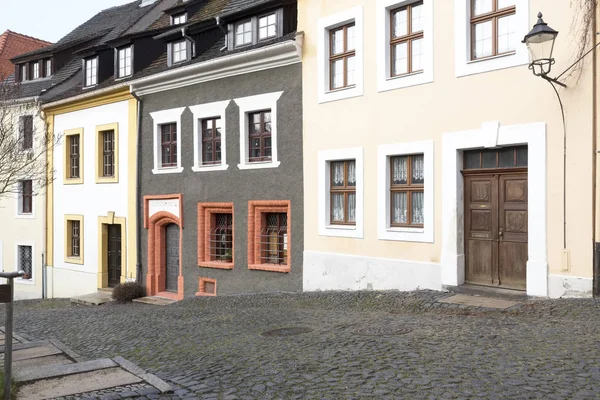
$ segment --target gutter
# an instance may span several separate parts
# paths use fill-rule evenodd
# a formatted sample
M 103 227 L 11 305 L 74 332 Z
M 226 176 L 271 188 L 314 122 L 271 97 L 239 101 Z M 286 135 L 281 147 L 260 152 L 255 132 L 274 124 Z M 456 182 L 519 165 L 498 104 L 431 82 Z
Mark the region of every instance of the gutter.
M 41 107 L 43 109 L 52 108 L 70 103 L 75 102 L 100 95 L 123 88 L 129 87 L 129 83 L 120 83 L 118 84 L 101 89 L 97 90 L 93 90 L 76 96 L 70 97 L 53 102 L 47 103 Z
M 141 207 L 142 203 L 141 192 L 141 177 L 142 159 L 141 155 L 142 135 L 142 101 L 131 89 L 130 91 L 131 95 L 137 100 L 137 136 L 136 185 L 136 221 L 137 219 L 136 228 L 136 281 L 141 284 L 143 283 L 142 277 L 141 248 L 141 228 L 142 222 Z

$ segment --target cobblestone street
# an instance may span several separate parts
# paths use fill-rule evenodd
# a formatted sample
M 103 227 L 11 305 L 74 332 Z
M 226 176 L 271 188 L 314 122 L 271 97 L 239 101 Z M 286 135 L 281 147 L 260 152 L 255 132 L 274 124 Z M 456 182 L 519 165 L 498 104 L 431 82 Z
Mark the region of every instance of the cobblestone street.
M 97 393 L 91 398 L 114 399 L 123 397 L 158 399 L 198 398 L 205 399 L 345 399 L 363 398 L 418 399 L 498 398 L 589 399 L 600 397 L 600 348 L 598 335 L 600 302 L 593 300 L 533 300 L 503 312 L 437 303 L 449 293 L 429 292 L 402 293 L 394 292 L 354 292 L 256 295 L 190 299 L 165 307 L 132 304 L 89 307 L 74 305 L 65 300 L 30 301 L 18 302 L 15 307 L 15 330 L 24 336 L 37 339 L 57 339 L 81 355 L 91 358 L 123 356 L 175 386 L 173 393 L 162 396 L 145 387 L 124 388 L 120 393 Z M 280 336 L 262 334 L 270 329 L 304 327 L 298 335 L 288 329 Z

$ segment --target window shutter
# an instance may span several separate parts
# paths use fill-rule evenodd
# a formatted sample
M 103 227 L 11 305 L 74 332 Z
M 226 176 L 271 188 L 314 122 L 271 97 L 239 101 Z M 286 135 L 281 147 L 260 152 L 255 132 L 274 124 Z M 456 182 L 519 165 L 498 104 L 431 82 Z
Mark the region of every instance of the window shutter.
M 172 43 L 168 43 L 167 46 L 167 61 L 169 68 L 172 64 L 172 49 L 173 45 Z

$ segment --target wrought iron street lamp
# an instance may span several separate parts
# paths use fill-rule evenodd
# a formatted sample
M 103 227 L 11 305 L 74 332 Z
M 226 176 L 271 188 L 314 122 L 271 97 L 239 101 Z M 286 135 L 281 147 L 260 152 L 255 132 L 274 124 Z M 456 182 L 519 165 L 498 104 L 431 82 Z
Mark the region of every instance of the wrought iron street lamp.
M 522 42 L 527 45 L 530 55 L 530 62 L 529 67 L 535 75 L 565 87 L 565 85 L 557 80 L 548 76 L 555 61 L 553 57 L 553 51 L 556 38 L 559 32 L 551 28 L 548 24 L 543 21 L 543 14 L 539 12 L 537 22 L 529 33 L 524 38 Z

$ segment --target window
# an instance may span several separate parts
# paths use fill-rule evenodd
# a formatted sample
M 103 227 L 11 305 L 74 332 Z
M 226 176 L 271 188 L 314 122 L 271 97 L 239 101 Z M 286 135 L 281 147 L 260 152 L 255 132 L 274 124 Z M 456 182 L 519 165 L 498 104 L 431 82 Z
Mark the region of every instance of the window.
M 511 168 L 528 167 L 528 150 L 527 146 L 516 146 L 514 147 L 507 147 L 499 149 L 471 150 L 464 152 L 463 159 L 464 161 L 463 170 L 477 169 L 498 168 Z
M 20 129 L 20 134 L 21 150 L 31 150 L 33 146 L 33 116 L 22 116 L 19 121 Z
M 98 59 L 96 56 L 95 58 L 87 59 L 85 61 L 85 86 L 95 86 L 98 82 Z
M 17 270 L 25 272 L 21 279 L 28 280 L 32 279 L 33 275 L 33 247 L 29 245 L 18 245 L 18 263 Z
M 110 131 L 103 131 L 102 134 L 103 151 L 102 166 L 102 177 L 113 177 L 115 168 L 115 134 L 112 130 Z
M 248 20 L 235 24 L 235 47 L 251 44 L 252 42 L 252 25 L 251 20 Z
M 524 37 L 530 29 L 529 14 L 529 1 L 503 0 L 455 0 L 454 14 L 455 34 L 455 64 L 456 76 L 463 76 L 518 66 L 529 64 L 529 57 L 526 45 L 520 42 L 520 38 Z
M 51 59 L 49 59 L 45 61 L 45 75 L 46 77 L 50 77 L 52 74 L 52 63 Z
M 517 43 L 515 13 L 516 13 L 515 0 L 471 0 L 471 27 L 472 59 L 476 59 L 508 53 L 514 51 Z
M 221 118 L 202 119 L 202 165 L 221 164 Z
M 28 76 L 27 71 L 27 67 L 24 63 L 24 65 L 21 65 L 20 70 L 21 77 L 21 81 L 27 81 Z
M 38 62 L 36 62 L 32 64 L 32 79 L 39 79 L 40 77 L 40 63 Z
M 433 242 L 433 219 L 434 203 L 433 188 L 434 160 L 433 153 L 434 145 L 433 141 L 422 141 L 384 145 L 380 145 L 378 149 L 378 208 L 378 239 L 387 240 L 421 242 Z
M 271 114 L 270 110 L 252 113 L 249 114 L 249 162 L 257 162 L 270 161 L 272 153 L 271 140 Z
M 258 39 L 262 40 L 274 37 L 277 35 L 277 17 L 276 12 L 259 18 L 258 21 L 259 28 L 258 33 Z
M 69 172 L 69 178 L 80 178 L 80 135 L 73 135 L 68 137 L 70 165 Z
M 355 71 L 355 48 L 354 44 L 355 28 L 355 24 L 350 24 L 330 31 L 330 89 L 333 90 L 353 86 L 355 83 L 354 75 Z
M 83 252 L 84 248 L 83 235 L 83 216 L 79 215 L 65 215 L 65 239 L 64 243 L 65 247 L 65 262 L 68 263 L 83 264 Z
M 411 155 L 409 156 L 399 156 L 391 157 L 390 163 L 391 169 L 390 175 L 391 207 L 391 226 L 403 226 L 422 227 L 424 220 L 424 159 L 423 155 Z
M 154 150 L 154 167 L 151 171 L 155 174 L 176 173 L 182 172 L 183 168 L 181 164 L 181 143 L 180 136 L 182 132 L 177 128 L 181 126 L 181 116 L 186 107 L 164 110 L 150 113 L 154 123 L 154 134 L 153 138 Z
M 130 46 L 124 48 L 118 49 L 118 77 L 120 78 L 132 75 L 132 47 Z
M 173 49 L 172 62 L 175 63 L 183 62 L 187 60 L 187 41 L 185 40 L 181 40 L 183 41 L 175 42 L 171 45 Z
M 234 247 L 233 224 L 234 218 L 233 203 L 198 203 L 198 265 L 202 267 L 225 269 L 232 269 L 234 266 Z
M 33 214 L 33 191 L 32 180 L 24 180 L 20 182 L 20 210 L 19 214 Z
M 391 47 L 391 72 L 392 76 L 396 76 L 421 71 L 422 69 L 423 43 L 423 3 L 416 3 L 402 7 L 391 12 L 391 26 L 392 26 L 390 43 Z
M 174 122 L 169 124 L 164 124 L 160 126 L 161 132 L 161 167 L 173 167 L 177 165 L 177 126 Z
M 331 175 L 330 180 L 330 204 L 331 208 L 330 215 L 330 220 L 331 224 L 347 224 L 354 225 L 356 222 L 356 164 L 354 160 L 349 160 L 345 161 L 330 162 L 330 171 Z
M 249 201 L 248 240 L 248 268 L 252 270 L 260 270 L 285 273 L 291 271 L 291 212 L 290 201 L 284 200 L 280 201 Z
M 187 14 L 185 13 L 179 13 L 181 14 L 173 15 L 172 18 L 172 25 L 177 25 L 185 23 L 187 20 Z
M 363 203 L 364 199 L 363 192 L 363 151 L 361 147 L 322 151 L 318 152 L 318 216 L 319 236 L 332 236 L 352 238 L 363 238 Z
M 362 5 L 319 20 L 317 61 L 319 74 L 318 79 L 319 103 L 344 99 L 363 95 L 363 14 Z

